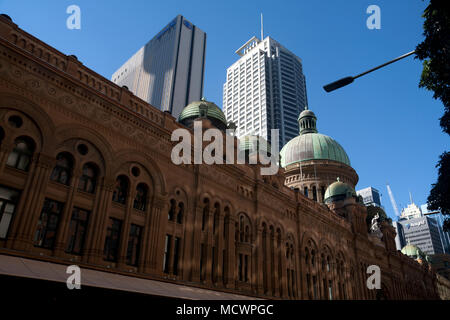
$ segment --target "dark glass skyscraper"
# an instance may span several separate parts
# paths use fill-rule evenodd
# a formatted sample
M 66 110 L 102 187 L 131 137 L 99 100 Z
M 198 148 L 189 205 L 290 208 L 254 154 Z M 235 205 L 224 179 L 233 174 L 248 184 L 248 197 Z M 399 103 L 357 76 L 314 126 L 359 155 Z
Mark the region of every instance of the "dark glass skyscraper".
M 125 85 L 137 96 L 163 111 L 170 111 L 174 117 L 178 117 L 184 107 L 191 102 L 202 98 L 206 43 L 206 34 L 179 14 L 151 40 L 145 46 L 140 49 L 123 65 L 112 75 L 112 81 L 119 85 Z

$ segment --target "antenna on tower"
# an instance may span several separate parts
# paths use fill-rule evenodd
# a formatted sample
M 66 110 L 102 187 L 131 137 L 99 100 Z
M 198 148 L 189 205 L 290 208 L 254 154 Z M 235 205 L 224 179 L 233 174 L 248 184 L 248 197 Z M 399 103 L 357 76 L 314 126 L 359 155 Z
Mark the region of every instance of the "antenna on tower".
M 262 42 L 264 38 L 263 37 L 263 15 L 261 12 L 261 40 Z
M 410 204 L 413 204 L 413 200 L 411 192 L 409 191 L 410 200 Z
M 394 210 L 394 212 L 396 216 L 400 216 L 397 205 L 392 192 L 390 187 L 388 183 L 387 184 L 387 188 L 391 203 Z

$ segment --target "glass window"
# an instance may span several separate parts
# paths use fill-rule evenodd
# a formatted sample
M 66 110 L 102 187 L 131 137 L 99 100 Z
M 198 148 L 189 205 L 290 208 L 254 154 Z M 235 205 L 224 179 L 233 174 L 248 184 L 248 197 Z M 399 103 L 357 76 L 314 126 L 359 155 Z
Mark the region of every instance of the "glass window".
M 139 261 L 139 256 L 141 243 L 142 227 L 131 223 L 130 230 L 127 250 L 126 263 L 129 265 L 137 266 Z
M 105 241 L 104 252 L 104 259 L 110 261 L 115 261 L 117 260 L 119 244 L 120 244 L 120 236 L 122 221 L 114 218 L 110 218 L 107 228 L 107 233 Z
M 142 183 L 139 183 L 136 189 L 136 195 L 134 201 L 133 207 L 138 210 L 145 211 L 146 209 L 147 199 L 148 189 L 146 185 Z
M 18 202 L 20 193 L 18 191 L 5 187 L 0 186 L 0 239 L 6 238 L 12 218 L 14 214 L 15 208 Z
M 73 166 L 72 156 L 70 154 L 66 153 L 60 153 L 59 155 L 58 153 L 56 160 L 56 164 L 52 172 L 50 180 L 55 181 L 65 185 L 69 185 L 70 183 L 70 179 L 72 174 Z
M 116 183 L 113 195 L 113 201 L 123 204 L 125 204 L 128 191 L 128 180 L 125 176 L 121 175 L 116 179 Z
M 179 266 L 179 254 L 181 238 L 177 237 L 174 239 L 174 254 L 173 269 L 173 273 L 174 275 L 178 275 L 179 272 L 178 268 L 179 270 L 178 264 Z
M 59 218 L 62 212 L 64 204 L 50 199 L 45 199 L 44 205 L 39 219 L 37 228 L 34 239 L 34 246 L 50 249 L 52 249 L 55 241 Z
M 8 166 L 16 168 L 20 170 L 28 171 L 31 160 L 34 150 L 34 144 L 30 138 L 23 137 L 16 139 L 15 143 L 15 147 L 9 155 L 6 163 Z
M 97 180 L 97 169 L 95 165 L 88 163 L 83 166 L 82 172 L 82 176 L 80 177 L 78 189 L 82 191 L 90 193 L 94 193 L 95 191 L 96 184 Z
M 89 211 L 77 208 L 73 208 L 71 220 L 69 225 L 67 247 L 66 252 L 74 254 L 81 254 L 83 247 L 88 223 Z
M 171 244 L 172 236 L 170 235 L 166 235 L 165 244 L 164 256 L 163 263 L 163 272 L 165 273 L 169 273 L 169 262 L 171 250 Z

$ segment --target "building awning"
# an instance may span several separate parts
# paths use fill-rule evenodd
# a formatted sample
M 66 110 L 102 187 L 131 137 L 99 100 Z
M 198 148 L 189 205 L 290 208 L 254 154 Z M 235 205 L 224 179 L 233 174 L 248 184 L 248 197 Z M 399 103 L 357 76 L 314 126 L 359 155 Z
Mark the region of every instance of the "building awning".
M 247 300 L 256 298 L 247 296 L 228 293 L 193 287 L 177 284 L 154 280 L 145 279 L 89 269 L 85 268 L 81 268 L 81 287 L 86 286 L 125 291 L 151 295 L 183 299 L 198 300 Z M 70 275 L 66 273 L 67 265 L 53 263 L 18 257 L 5 255 L 0 255 L 0 274 L 5 275 L 36 279 L 66 283 L 67 279 Z

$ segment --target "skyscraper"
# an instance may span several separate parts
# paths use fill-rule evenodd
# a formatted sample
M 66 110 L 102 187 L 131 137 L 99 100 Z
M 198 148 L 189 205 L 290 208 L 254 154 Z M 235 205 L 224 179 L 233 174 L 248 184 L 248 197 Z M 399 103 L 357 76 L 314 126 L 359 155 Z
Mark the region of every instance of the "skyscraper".
M 445 253 L 450 253 L 450 233 L 449 231 L 445 231 L 443 230 L 443 226 L 445 219 L 441 212 L 437 210 L 436 211 L 432 211 L 428 210 L 428 206 L 427 204 L 423 204 L 422 206 L 421 204 L 421 210 L 423 214 L 431 218 L 435 219 L 438 225 L 439 231 L 441 238 L 443 248 Z
M 184 107 L 191 102 L 201 99 L 203 91 L 204 70 L 206 42 L 206 34 L 179 14 L 152 39 L 140 49 L 123 65 L 112 75 L 112 81 L 119 85 L 125 85 L 137 96 L 163 111 L 170 111 L 174 117 L 178 117 Z
M 271 142 L 270 129 L 279 129 L 279 148 L 293 138 L 298 135 L 299 130 L 297 121 L 299 114 L 307 105 L 306 84 L 302 69 L 302 60 L 269 36 L 263 40 L 253 37 L 235 52 L 241 57 L 234 64 L 227 69 L 226 81 L 223 88 L 223 109 L 228 120 L 233 121 L 237 126 L 237 137 L 248 135 L 258 135 Z
M 381 207 L 381 201 L 380 192 L 376 189 L 372 187 L 369 187 L 356 191 L 357 195 L 360 195 L 363 199 L 364 205 L 369 206 L 367 205 L 372 205 L 376 206 Z
M 429 255 L 435 254 L 444 253 L 444 250 L 438 223 L 434 218 L 424 215 L 419 207 L 415 203 L 411 202 L 407 207 L 403 209 L 398 221 L 394 224 L 397 232 L 396 241 L 396 245 L 398 250 L 402 249 L 405 245 L 410 244 L 417 246 L 425 253 Z

